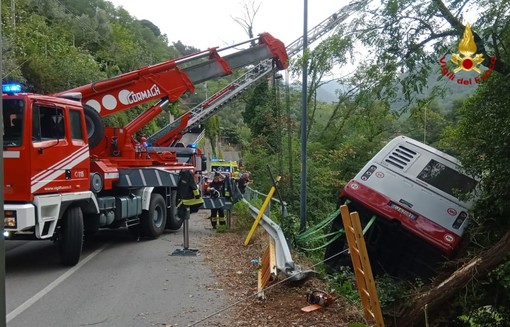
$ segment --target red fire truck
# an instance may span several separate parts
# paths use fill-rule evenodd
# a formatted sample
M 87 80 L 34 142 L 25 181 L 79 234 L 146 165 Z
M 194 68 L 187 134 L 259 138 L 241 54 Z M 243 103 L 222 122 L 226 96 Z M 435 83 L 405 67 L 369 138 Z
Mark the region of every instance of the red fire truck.
M 165 105 L 176 100 L 186 92 L 193 92 L 195 84 L 229 74 L 235 69 L 272 59 L 276 69 L 287 69 L 287 56 L 284 44 L 266 32 L 256 38 L 222 49 L 212 48 L 192 55 L 146 67 L 109 79 L 50 95 L 40 95 L 11 90 L 3 94 L 4 148 L 5 239 L 38 239 L 55 240 L 59 245 L 62 264 L 75 265 L 81 257 L 84 233 L 92 233 L 101 228 L 127 227 L 151 238 L 157 238 L 165 229 L 179 229 L 182 223 L 176 212 L 177 185 L 180 170 L 194 170 L 194 166 L 177 160 L 176 154 L 166 149 L 159 151 L 148 151 L 144 145 L 134 139 L 134 134 L 163 111 Z M 149 102 L 156 103 L 122 128 L 104 127 L 103 117 Z M 179 134 L 187 124 L 185 116 L 180 125 L 164 132 L 167 139 Z M 241 49 L 256 40 L 257 45 Z

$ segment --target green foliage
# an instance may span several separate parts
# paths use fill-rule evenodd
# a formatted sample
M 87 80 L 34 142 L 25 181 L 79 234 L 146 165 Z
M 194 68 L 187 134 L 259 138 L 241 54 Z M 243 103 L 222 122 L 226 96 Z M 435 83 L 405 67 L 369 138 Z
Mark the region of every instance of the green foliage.
M 217 225 L 216 228 L 216 233 L 226 233 L 230 230 L 228 226 L 226 225 Z
M 351 303 L 358 303 L 361 305 L 361 301 L 356 285 L 356 279 L 354 273 L 350 267 L 341 267 L 340 271 L 330 276 L 326 277 L 329 285 L 334 289 L 336 293 L 341 295 Z
M 453 306 L 459 314 L 458 318 L 460 326 L 506 326 L 510 318 L 510 282 L 510 258 L 507 256 L 502 264 L 497 267 L 496 269 L 489 273 L 488 277 L 481 281 L 472 281 L 465 289 L 462 295 L 458 296 Z
M 458 318 L 465 325 L 463 326 L 476 327 L 492 326 L 495 327 L 502 327 L 507 325 L 508 320 L 503 317 L 491 306 L 486 306 L 477 308 L 468 315 L 463 315 Z
M 146 20 L 138 21 L 122 8 L 116 9 L 108 2 L 101 0 L 92 0 L 88 2 L 77 0 L 16 0 L 16 21 L 12 22 L 10 2 L 2 2 L 2 12 L 3 32 L 2 36 L 4 80 L 13 80 L 23 82 L 27 91 L 45 94 L 59 92 L 78 86 L 95 82 L 178 56 L 178 51 L 169 46 L 165 35 L 161 34 L 158 27 Z M 126 111 L 107 119 L 107 123 L 121 128 L 148 107 L 143 107 Z M 143 128 L 145 133 L 157 131 L 158 127 L 157 122 L 152 122 Z
M 409 117 L 403 120 L 403 122 L 400 128 L 401 133 L 407 136 L 438 148 L 438 144 L 447 125 L 447 117 L 441 112 L 441 108 L 437 102 L 430 99 L 418 100 L 416 105 L 411 107 L 409 113 Z
M 253 224 L 253 218 L 252 218 L 249 210 L 249 206 L 245 203 L 241 201 L 239 201 L 234 204 L 233 208 L 232 213 L 237 217 L 236 222 L 237 229 L 242 232 L 251 230 L 250 229 Z
M 298 74 L 305 63 L 309 71 L 307 150 L 307 226 L 316 226 L 335 209 L 339 191 L 388 140 L 401 133 L 440 147 L 460 158 L 469 174 L 483 176 L 483 193 L 479 194 L 470 236 L 482 247 L 489 246 L 510 227 L 510 153 L 508 149 L 510 142 L 510 95 L 507 77 L 496 72 L 508 72 L 510 26 L 508 22 L 510 1 L 475 1 L 466 5 L 466 1 L 384 0 L 379 7 L 362 6 L 360 14 L 337 28 L 337 33 L 293 63 L 292 71 Z M 179 41 L 169 46 L 168 39 L 151 21 L 135 19 L 125 10 L 102 0 L 16 0 L 16 24 L 12 23 L 9 1 L 3 1 L 1 6 L 4 79 L 22 81 L 31 92 L 51 93 L 98 81 L 199 50 Z M 267 168 L 282 176 L 279 189 L 283 199 L 289 203 L 290 216 L 282 218 L 276 205 L 270 213 L 291 240 L 298 233 L 301 160 L 299 130 L 301 116 L 299 92 L 290 91 L 288 104 L 283 102 L 280 84 L 260 83 L 245 97 L 205 122 L 206 133 L 213 146 L 213 156 L 221 153 L 215 146 L 220 134 L 243 147 L 243 161 L 255 182 L 252 186 L 266 194 L 272 185 Z M 476 9 L 476 21 L 471 23 L 477 36 L 478 50 L 485 52 L 486 61 L 494 53 L 498 58 L 498 66 L 488 80 L 481 84 L 476 95 L 466 101 L 467 93 L 448 103 L 434 101 L 435 93 L 426 98 L 421 94 L 428 82 L 429 73 L 439 70 L 438 58 L 443 55 L 457 52 L 458 39 L 463 34 L 462 21 L 470 6 Z M 510 319 L 510 265 L 507 259 L 482 282 L 474 281 L 466 290 L 465 297 L 458 297 L 453 303 L 459 322 L 465 326 L 500 325 Z M 356 72 L 340 81 L 344 87 L 337 103 L 327 104 L 317 101 L 316 92 L 334 67 L 345 64 L 354 57 L 352 53 L 354 41 L 366 47 Z M 389 312 L 408 300 L 408 295 L 417 289 L 387 279 L 377 280 L 382 306 Z M 227 85 L 229 79 L 220 79 L 196 88 L 196 93 L 184 96 L 181 103 L 172 104 L 168 110 L 176 117 Z M 343 271 L 330 282 L 348 299 L 359 302 L 352 272 Z M 246 204 L 237 201 L 233 209 L 240 230 L 249 230 L 254 222 Z M 108 125 L 122 127 L 150 105 L 107 117 Z M 390 103 L 400 96 L 409 104 L 408 112 L 400 117 L 390 110 Z M 143 128 L 144 133 L 151 134 L 168 122 L 167 112 Z M 311 257 L 318 262 L 322 259 L 316 252 Z M 441 140 L 446 124 L 450 124 L 445 137 Z M 238 122 L 241 115 L 245 124 Z M 450 10 L 451 17 L 444 12 Z
M 381 308 L 384 312 L 393 315 L 397 314 L 401 309 L 409 304 L 414 295 L 418 293 L 424 286 L 424 282 L 419 279 L 417 279 L 412 282 L 401 280 L 397 280 L 389 276 L 386 275 L 380 276 L 376 279 L 376 286 Z
M 509 294 L 510 294 L 510 258 L 507 258 L 507 260 L 491 273 L 492 276 L 504 293 Z
M 264 82 L 257 85 L 253 90 L 248 99 L 243 115 L 244 121 L 251 130 L 252 137 L 257 139 L 256 143 L 264 148 L 269 152 L 276 153 L 280 151 L 281 144 L 279 138 L 280 123 L 277 117 L 279 117 L 278 108 L 274 102 L 275 96 L 274 89 L 269 90 L 269 84 Z
M 510 104 L 510 94 L 507 89 L 507 79 L 501 76 L 494 75 L 481 85 L 476 95 L 467 101 L 461 111 L 461 119 L 455 129 L 450 129 L 448 134 L 450 146 L 455 145 L 461 160 L 469 173 L 475 176 L 483 176 L 483 191 L 479 195 L 476 207 L 477 216 L 484 221 L 485 228 L 491 226 L 495 229 L 503 228 L 502 232 L 510 227 L 510 204 L 507 200 L 510 195 L 510 168 L 508 164 L 510 157 L 507 146 L 510 142 L 510 134 L 507 129 L 510 124 L 510 112 L 508 108 Z
M 213 116 L 207 120 L 204 124 L 205 132 L 205 136 L 211 141 L 212 153 L 214 157 L 219 157 L 218 149 L 216 148 L 216 144 L 218 140 L 220 129 L 219 120 L 218 116 Z
M 317 101 L 317 92 L 318 88 L 328 82 L 332 76 L 332 71 L 335 66 L 340 66 L 345 65 L 348 61 L 348 53 L 352 58 L 353 44 L 351 39 L 347 37 L 343 38 L 339 35 L 332 35 L 323 41 L 312 51 L 308 50 L 305 54 L 294 61 L 291 67 L 291 71 L 296 75 L 300 74 L 302 67 L 306 67 L 309 77 L 309 81 L 307 99 L 307 107 L 312 109 L 308 111 L 307 118 L 309 122 L 307 128 L 307 135 L 310 135 L 312 128 L 315 124 L 315 117 L 320 114 L 321 107 Z M 319 126 L 318 130 L 321 130 Z
M 228 143 L 236 145 L 237 144 L 241 144 L 242 142 L 241 136 L 240 136 L 238 131 L 236 129 L 230 128 L 220 128 L 222 138 L 224 138 Z

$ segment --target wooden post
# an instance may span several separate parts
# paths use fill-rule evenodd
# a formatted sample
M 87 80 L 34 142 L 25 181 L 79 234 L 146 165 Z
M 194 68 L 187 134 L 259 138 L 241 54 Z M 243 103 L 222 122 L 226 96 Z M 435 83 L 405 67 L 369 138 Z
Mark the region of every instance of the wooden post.
M 341 205 L 340 210 L 348 243 L 359 293 L 367 321 L 375 322 L 378 327 L 384 327 L 384 323 L 373 276 L 360 221 L 359 216 L 357 212 L 349 213 L 347 205 Z

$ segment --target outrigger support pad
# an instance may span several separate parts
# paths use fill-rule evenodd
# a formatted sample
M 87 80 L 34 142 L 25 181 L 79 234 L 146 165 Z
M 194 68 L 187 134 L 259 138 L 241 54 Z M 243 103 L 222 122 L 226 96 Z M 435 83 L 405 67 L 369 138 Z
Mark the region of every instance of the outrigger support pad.
M 183 241 L 184 248 L 182 249 L 177 249 L 172 253 L 169 255 L 174 256 L 196 256 L 199 250 L 197 249 L 190 249 L 189 246 L 189 228 L 190 210 L 189 206 L 186 206 L 185 213 L 183 219 L 183 229 L 184 243 Z

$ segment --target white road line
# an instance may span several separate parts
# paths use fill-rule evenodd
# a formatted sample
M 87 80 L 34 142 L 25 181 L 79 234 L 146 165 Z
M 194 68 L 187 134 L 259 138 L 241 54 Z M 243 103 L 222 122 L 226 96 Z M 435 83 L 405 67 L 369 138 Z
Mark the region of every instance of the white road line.
M 33 296 L 18 307 L 6 315 L 6 322 L 8 323 L 19 315 L 35 303 L 69 277 L 108 246 L 108 244 L 106 244 L 95 251 L 81 261 L 75 266 L 71 268 L 46 287 Z

